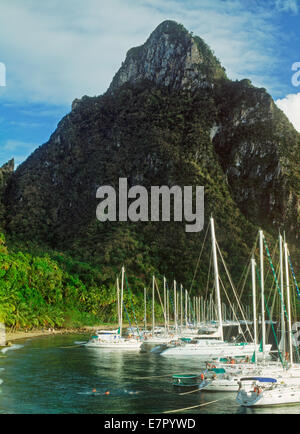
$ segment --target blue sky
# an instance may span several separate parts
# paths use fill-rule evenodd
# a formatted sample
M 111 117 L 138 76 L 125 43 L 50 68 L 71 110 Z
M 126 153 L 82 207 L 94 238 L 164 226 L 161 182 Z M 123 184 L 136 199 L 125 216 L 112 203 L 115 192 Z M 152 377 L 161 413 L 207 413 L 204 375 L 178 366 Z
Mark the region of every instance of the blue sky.
M 222 63 L 231 79 L 250 78 L 257 87 L 265 87 L 300 132 L 300 86 L 292 85 L 292 65 L 300 61 L 300 0 L 112 0 L 108 2 L 103 0 L 50 0 L 42 2 L 38 0 L 1 0 L 0 11 L 0 84 L 2 84 L 1 73 L 1 62 L 6 68 L 6 86 L 0 86 L 0 166 L 13 157 L 19 165 L 33 150 L 48 140 L 62 117 L 70 111 L 72 101 L 85 95 L 100 95 L 105 92 L 130 48 L 142 44 L 159 23 L 166 19 L 173 19 L 183 24 L 188 30 L 201 37 L 208 43 Z

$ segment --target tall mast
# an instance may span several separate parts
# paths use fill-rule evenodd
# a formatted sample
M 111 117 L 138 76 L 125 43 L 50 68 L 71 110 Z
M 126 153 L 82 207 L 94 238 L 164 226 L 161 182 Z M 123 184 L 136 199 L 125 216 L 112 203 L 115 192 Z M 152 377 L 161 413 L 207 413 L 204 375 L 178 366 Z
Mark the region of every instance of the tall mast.
M 288 257 L 288 252 L 287 243 L 285 242 L 284 244 L 285 262 L 286 279 L 287 297 L 287 303 L 288 313 L 287 311 L 288 317 L 288 325 L 289 345 L 290 360 L 291 366 L 293 363 L 293 352 L 292 335 L 291 314 L 291 310 L 290 295 L 289 278 Z
M 256 263 L 254 258 L 252 257 L 251 261 L 252 277 L 252 284 L 253 304 L 253 316 L 254 332 L 255 356 L 255 364 L 257 364 L 257 340 L 258 342 L 257 335 L 257 322 L 256 303 L 256 278 L 255 273 Z
M 119 279 L 117 276 L 117 305 L 118 321 L 118 326 L 120 329 L 120 290 L 119 283 Z
M 122 273 L 121 288 L 121 299 L 120 316 L 120 335 L 122 338 L 122 327 L 123 309 L 123 304 L 124 286 L 124 281 L 125 269 L 123 265 L 122 269 Z
M 155 320 L 155 304 L 154 306 L 155 298 L 155 278 L 153 274 L 152 289 L 152 333 L 154 337 Z
M 217 256 L 216 242 L 215 233 L 214 220 L 215 219 L 211 218 L 211 227 L 212 243 L 213 255 L 214 269 L 215 285 L 217 301 L 218 314 L 218 318 L 220 331 L 220 340 L 223 340 L 223 325 L 222 321 L 221 302 L 220 294 L 219 279 L 218 267 Z
M 169 289 L 167 289 L 167 315 L 168 331 L 169 329 L 170 320 L 170 316 L 169 301 Z
M 174 279 L 174 320 L 175 330 L 177 330 L 177 304 L 176 287 L 176 282 Z
M 144 327 L 146 331 L 147 328 L 147 295 L 146 291 L 147 291 L 145 287 L 144 290 L 144 310 L 145 308 L 144 313 Z
M 281 299 L 281 341 L 283 345 L 283 347 L 279 349 L 282 350 L 283 354 L 285 354 L 285 326 L 284 305 L 284 278 L 283 273 L 284 275 L 283 266 L 283 250 L 282 248 L 283 244 L 283 240 L 281 234 L 279 236 L 279 242 L 280 262 L 280 279 Z
M 187 308 L 188 298 L 188 293 L 186 289 L 185 292 L 185 317 L 186 329 L 188 326 L 188 312 Z
M 261 306 L 262 334 L 262 344 L 263 356 L 263 360 L 265 360 L 265 350 L 266 340 L 265 319 L 265 308 L 264 287 L 264 265 L 263 244 L 264 236 L 262 230 L 259 231 L 260 243 L 260 269 L 261 289 Z
M 181 321 L 181 330 L 183 326 L 183 287 L 181 283 L 180 292 L 180 305 Z
M 164 310 L 165 326 L 165 333 L 167 333 L 167 327 L 168 329 L 167 323 L 168 319 L 167 321 L 167 306 L 166 302 L 167 304 L 166 288 L 166 279 L 165 276 L 163 280 L 164 284 Z
M 178 325 L 180 316 L 180 293 L 178 289 L 177 294 L 177 327 L 178 329 Z
M 195 326 L 196 318 L 196 303 L 195 296 L 193 296 L 193 322 Z

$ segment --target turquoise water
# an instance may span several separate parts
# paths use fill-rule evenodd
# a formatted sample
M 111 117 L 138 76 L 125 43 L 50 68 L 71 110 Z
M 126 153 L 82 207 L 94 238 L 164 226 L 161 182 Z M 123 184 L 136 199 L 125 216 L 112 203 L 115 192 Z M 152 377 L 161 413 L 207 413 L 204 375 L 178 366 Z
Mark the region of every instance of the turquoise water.
M 4 381 L 0 388 L 0 414 L 68 414 L 72 413 L 81 414 L 162 414 L 163 412 L 195 406 L 217 400 L 218 402 L 206 406 L 188 410 L 185 414 L 201 414 L 280 413 L 299 414 L 300 406 L 275 407 L 277 409 L 244 409 L 235 404 L 235 394 L 216 393 L 203 391 L 183 396 L 178 395 L 184 390 L 172 387 L 171 377 L 141 379 L 140 377 L 150 377 L 181 373 L 199 372 L 199 363 L 195 360 L 166 358 L 152 353 L 112 351 L 74 346 L 74 342 L 87 340 L 88 336 L 77 335 L 45 337 L 18 342 L 23 347 L 9 351 L 0 360 L 0 378 Z M 109 395 L 104 395 L 107 390 L 111 391 Z

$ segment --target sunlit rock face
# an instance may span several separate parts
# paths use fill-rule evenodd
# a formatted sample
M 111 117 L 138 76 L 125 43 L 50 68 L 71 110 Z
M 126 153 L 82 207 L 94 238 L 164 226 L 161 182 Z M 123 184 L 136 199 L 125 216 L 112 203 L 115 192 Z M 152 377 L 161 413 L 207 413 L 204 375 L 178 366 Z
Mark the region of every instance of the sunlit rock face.
M 212 85 L 210 78 L 206 70 L 214 61 L 216 68 L 215 74 L 225 75 L 225 73 L 205 43 L 199 38 L 195 38 L 183 27 L 171 21 L 165 21 L 154 31 L 144 45 L 130 50 L 127 54 L 126 60 L 114 78 L 108 92 L 112 93 L 125 83 L 135 83 L 147 79 L 160 86 L 166 86 L 172 89 L 193 89 Z

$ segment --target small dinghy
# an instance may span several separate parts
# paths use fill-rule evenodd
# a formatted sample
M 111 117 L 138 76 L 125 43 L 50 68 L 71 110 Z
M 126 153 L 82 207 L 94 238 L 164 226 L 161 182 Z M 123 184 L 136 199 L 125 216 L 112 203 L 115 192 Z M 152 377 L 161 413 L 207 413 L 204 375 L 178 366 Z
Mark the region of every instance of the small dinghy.
M 185 387 L 196 387 L 200 385 L 204 379 L 201 374 L 176 374 L 178 375 L 173 375 L 173 384 L 174 386 Z

